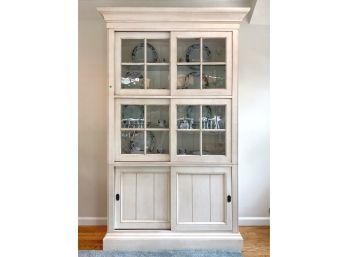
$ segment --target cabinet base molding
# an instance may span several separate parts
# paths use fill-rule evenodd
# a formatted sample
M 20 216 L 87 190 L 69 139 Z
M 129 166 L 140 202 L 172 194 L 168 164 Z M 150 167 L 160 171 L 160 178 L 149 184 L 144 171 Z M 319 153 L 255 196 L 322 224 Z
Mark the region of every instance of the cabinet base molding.
M 103 240 L 103 250 L 165 250 L 192 249 L 223 249 L 241 252 L 243 245 L 243 239 L 240 233 L 222 232 L 184 232 L 162 231 L 119 231 L 115 232 L 107 233 Z

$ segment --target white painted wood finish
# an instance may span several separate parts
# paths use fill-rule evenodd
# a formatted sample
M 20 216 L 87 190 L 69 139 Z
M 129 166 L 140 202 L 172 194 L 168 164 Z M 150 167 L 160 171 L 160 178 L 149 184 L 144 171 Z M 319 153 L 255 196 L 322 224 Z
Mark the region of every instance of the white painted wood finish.
M 169 205 L 170 201 L 170 173 L 168 168 L 152 167 L 147 168 L 116 168 L 115 185 L 115 195 L 119 194 L 119 199 L 115 205 L 116 220 L 114 229 L 166 229 L 170 228 L 170 209 Z
M 243 239 L 240 233 L 224 232 L 210 232 L 206 231 L 198 232 L 185 232 L 158 230 L 160 231 L 146 231 L 142 230 L 136 231 L 119 231 L 111 233 L 107 233 L 103 240 L 103 250 L 110 250 L 163 250 L 174 249 L 172 250 L 187 249 L 221 249 L 241 252 L 243 244 Z
M 238 31 L 242 20 L 250 8 L 133 8 L 124 7 L 110 8 L 97 8 L 105 19 L 108 32 L 108 186 L 108 232 L 104 239 L 103 249 L 134 250 L 177 249 L 213 249 L 221 248 L 239 251 L 242 249 L 242 238 L 238 231 L 238 145 L 237 134 L 238 120 Z M 169 63 L 155 63 L 169 68 L 169 89 L 141 89 L 121 89 L 121 67 L 122 39 L 143 39 L 146 45 L 147 40 L 158 39 L 169 39 Z M 177 155 L 177 105 L 198 105 L 202 114 L 202 105 L 225 105 L 225 128 L 220 131 L 225 133 L 225 155 L 203 155 L 202 144 L 202 126 L 195 130 L 200 134 L 199 139 L 200 155 Z M 170 125 L 168 129 L 151 129 L 169 131 L 169 154 L 146 154 L 146 128 L 136 129 L 144 132 L 144 154 L 121 154 L 121 131 L 129 131 L 133 129 L 121 128 L 121 104 L 134 105 L 144 105 L 146 125 L 146 109 L 148 105 L 168 105 Z M 201 50 L 201 61 L 196 63 L 177 63 L 177 42 L 178 38 L 200 38 L 200 42 L 206 38 L 226 38 L 226 57 L 224 62 L 202 63 L 202 46 Z M 177 89 L 177 67 L 186 64 L 198 64 L 202 75 L 203 65 L 226 65 L 225 89 Z M 146 63 L 146 50 L 144 56 L 144 67 L 154 65 Z M 231 202 L 227 202 L 227 195 L 231 195 Z M 116 193 L 120 195 L 119 201 L 115 199 Z M 122 63 L 126 65 L 140 65 L 133 63 Z M 145 67 L 144 75 L 145 79 L 148 71 Z
M 214 168 L 200 167 L 172 167 L 171 180 L 172 193 L 171 197 L 172 201 L 171 217 L 172 223 L 172 230 L 187 230 L 191 231 L 200 230 L 232 230 L 232 202 L 227 202 L 227 196 L 231 195 L 231 168 L 218 167 Z
M 147 23 L 153 24 L 155 21 L 159 24 L 153 27 L 152 30 L 157 27 L 172 25 L 176 25 L 171 29 L 174 30 L 178 27 L 180 23 L 191 23 L 186 25 L 186 28 L 192 30 L 192 24 L 199 24 L 203 25 L 221 23 L 226 25 L 231 24 L 239 25 L 247 13 L 249 12 L 250 8 L 223 7 L 189 8 L 183 7 L 172 8 L 160 7 L 156 8 L 148 7 L 140 7 L 136 8 L 130 7 L 102 7 L 96 9 L 103 15 L 104 19 L 107 23 L 108 27 L 121 23 L 125 24 L 128 23 L 139 23 L 140 27 L 136 30 L 146 27 Z

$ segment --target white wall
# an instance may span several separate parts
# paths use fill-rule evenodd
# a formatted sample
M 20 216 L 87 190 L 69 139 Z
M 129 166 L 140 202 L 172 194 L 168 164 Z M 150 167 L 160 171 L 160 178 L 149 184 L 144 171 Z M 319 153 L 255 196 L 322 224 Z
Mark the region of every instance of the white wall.
M 107 122 L 106 117 L 107 110 L 106 106 L 107 65 L 106 52 L 106 32 L 105 25 L 101 17 L 95 16 L 99 19 L 79 19 L 79 68 L 78 72 L 79 84 L 79 97 L 78 101 L 79 115 L 79 150 L 78 154 L 79 170 L 78 198 L 79 200 L 79 216 L 102 217 L 106 216 L 107 205 L 106 200 L 107 160 L 106 156 L 107 152 L 106 141 Z
M 106 55 L 106 34 L 105 23 L 94 7 L 112 5 L 101 1 L 97 3 L 85 0 L 79 4 L 79 188 L 79 210 L 80 224 L 101 224 L 106 222 L 106 176 L 107 172 L 106 159 L 106 67 L 107 62 Z M 240 33 L 240 64 L 239 150 L 239 210 L 242 225 L 263 224 L 268 224 L 269 194 L 269 47 L 269 25 L 257 25 L 243 24 Z M 232 1 L 219 0 L 218 4 L 222 6 Z
M 239 213 L 241 217 L 268 217 L 270 204 L 269 199 L 270 193 L 269 168 L 270 170 L 269 151 L 269 50 L 269 26 L 261 25 L 242 24 L 240 31 L 240 40 L 239 93 Z

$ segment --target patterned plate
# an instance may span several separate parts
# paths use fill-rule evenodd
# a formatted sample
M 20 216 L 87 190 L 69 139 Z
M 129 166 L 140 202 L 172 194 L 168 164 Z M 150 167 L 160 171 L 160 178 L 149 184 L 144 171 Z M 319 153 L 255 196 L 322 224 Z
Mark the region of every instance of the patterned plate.
M 200 44 L 198 43 L 196 44 L 194 44 L 188 47 L 186 51 L 186 62 L 192 62 L 192 60 L 200 60 L 199 52 L 200 50 Z M 207 46 L 203 45 L 203 59 L 207 59 L 211 54 L 211 52 L 209 48 Z
M 143 62 L 144 60 L 144 43 L 141 43 L 134 47 L 134 48 L 132 52 L 132 61 L 135 62 Z M 150 51 L 147 52 L 147 61 L 150 62 L 156 62 L 158 59 L 158 54 L 154 46 L 148 43 L 147 42 L 147 47 Z

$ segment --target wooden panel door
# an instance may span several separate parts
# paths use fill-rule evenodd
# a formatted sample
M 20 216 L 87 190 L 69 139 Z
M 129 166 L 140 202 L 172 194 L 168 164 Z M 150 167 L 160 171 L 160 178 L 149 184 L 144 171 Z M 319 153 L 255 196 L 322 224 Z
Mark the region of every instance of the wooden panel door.
M 115 216 L 115 229 L 170 229 L 170 173 L 168 168 L 150 167 L 140 168 L 116 168 L 115 185 Z
M 172 192 L 172 230 L 232 230 L 232 208 L 231 185 L 231 167 L 174 167 L 171 174 Z

